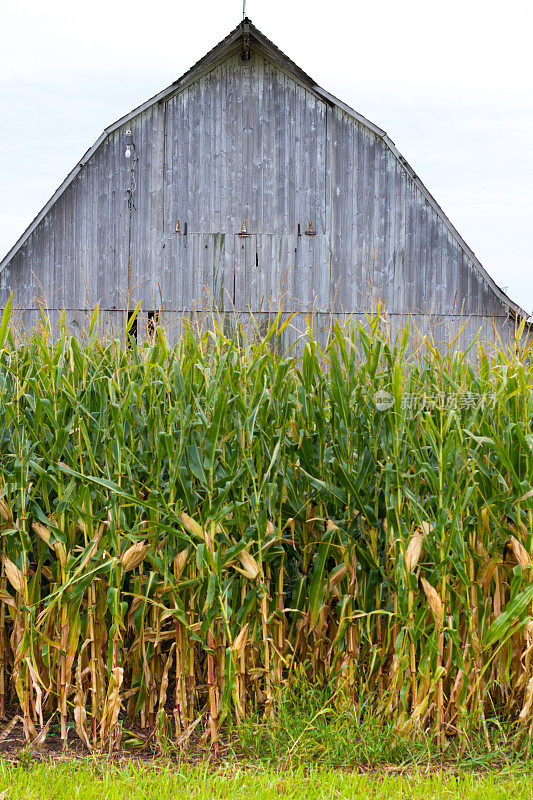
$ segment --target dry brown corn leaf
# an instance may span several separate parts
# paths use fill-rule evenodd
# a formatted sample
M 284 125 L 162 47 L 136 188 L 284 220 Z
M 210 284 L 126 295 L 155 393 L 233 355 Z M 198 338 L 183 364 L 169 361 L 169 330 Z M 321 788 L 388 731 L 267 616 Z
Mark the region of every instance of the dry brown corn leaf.
M 4 602 L 7 605 L 13 608 L 17 608 L 17 604 L 15 600 L 8 592 L 1 590 L 0 591 L 0 601 Z
M 54 712 L 41 729 L 37 735 L 30 743 L 27 748 L 28 752 L 36 748 L 41 746 L 45 742 L 50 726 L 56 715 L 56 712 Z M 2 796 L 1 794 L 0 799 L 1 800 Z
M 178 553 L 174 559 L 176 580 L 179 580 L 182 574 L 187 562 L 189 554 L 189 548 L 186 548 Z
M 529 721 L 531 718 L 533 710 L 533 677 L 531 677 L 528 682 L 525 695 L 525 701 L 522 709 L 518 718 L 522 721 Z
M 34 707 L 39 720 L 40 728 L 43 729 L 42 700 L 42 690 L 41 685 L 44 685 L 41 680 L 29 657 L 24 658 L 30 674 L 31 680 L 36 697 Z
M 161 680 L 158 708 L 160 710 L 164 709 L 166 703 L 169 678 L 169 672 L 173 662 L 174 652 L 177 646 L 176 642 L 174 642 L 169 651 L 166 661 Z
M 114 667 L 111 673 L 111 681 L 109 686 L 101 723 L 101 736 L 103 741 L 111 734 L 117 723 L 121 707 L 121 703 L 120 690 L 123 682 L 124 670 L 122 667 Z
M 21 571 L 8 557 L 4 555 L 3 560 L 6 576 L 10 583 L 17 593 L 22 594 L 24 593 L 24 577 Z
M 36 521 L 34 521 L 31 526 L 33 531 L 48 545 L 50 546 L 50 537 L 51 533 L 49 528 L 42 524 Z
M 0 734 L 0 743 L 6 740 L 11 732 L 20 721 L 21 725 L 23 723 L 23 719 L 21 716 L 17 715 L 10 721 Z
M 194 520 L 188 515 L 184 511 L 180 515 L 180 519 L 185 528 L 191 533 L 196 536 L 205 540 L 206 540 L 205 530 Z

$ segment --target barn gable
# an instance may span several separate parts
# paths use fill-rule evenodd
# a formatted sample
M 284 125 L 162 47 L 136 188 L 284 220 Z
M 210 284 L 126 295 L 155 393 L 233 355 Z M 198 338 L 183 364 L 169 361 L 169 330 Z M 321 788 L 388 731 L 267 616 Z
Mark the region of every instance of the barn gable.
M 404 320 L 407 314 L 446 320 L 446 332 L 468 315 L 479 328 L 525 313 L 499 289 L 384 132 L 327 93 L 246 20 L 177 82 L 108 128 L 82 159 L 0 265 L 0 300 L 13 291 L 14 307 L 31 315 L 34 298 L 43 294 L 48 308 L 80 317 L 97 302 L 111 316 L 141 300 L 143 309 L 178 315 L 189 309 L 220 309 L 258 312 L 283 301 L 285 309 L 324 315 L 362 313 L 379 295 L 392 315 Z M 124 156 L 125 130 L 131 130 L 135 147 L 129 162 Z M 238 236 L 244 219 L 249 236 Z M 305 234 L 310 223 L 314 236 Z

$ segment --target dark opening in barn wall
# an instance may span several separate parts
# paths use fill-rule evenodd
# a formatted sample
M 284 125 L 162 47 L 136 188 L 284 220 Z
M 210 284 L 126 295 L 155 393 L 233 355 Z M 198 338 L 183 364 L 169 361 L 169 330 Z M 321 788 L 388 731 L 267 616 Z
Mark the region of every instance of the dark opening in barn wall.
M 127 323 L 128 335 L 133 341 L 138 342 L 138 313 L 133 310 L 127 312 Z
M 156 333 L 157 328 L 160 323 L 160 317 L 159 310 L 152 310 L 147 312 L 147 339 L 152 340 Z

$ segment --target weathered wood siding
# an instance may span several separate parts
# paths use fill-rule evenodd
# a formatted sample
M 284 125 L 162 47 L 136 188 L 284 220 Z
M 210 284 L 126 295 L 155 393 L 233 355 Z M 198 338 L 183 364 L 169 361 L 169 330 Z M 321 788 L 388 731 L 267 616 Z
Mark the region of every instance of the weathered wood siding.
M 164 318 L 178 323 L 187 309 L 261 312 L 279 307 L 300 312 L 303 329 L 306 311 L 312 311 L 318 327 L 326 328 L 333 315 L 360 314 L 381 300 L 396 325 L 412 314 L 422 329 L 440 326 L 445 340 L 470 316 L 468 331 L 481 329 L 485 335 L 505 329 L 508 311 L 415 183 L 403 164 L 383 139 L 335 104 L 329 103 L 256 48 L 250 61 L 243 61 L 236 50 L 181 91 L 153 105 L 106 138 L 0 275 L 0 299 L 3 304 L 12 290 L 15 306 L 28 326 L 36 320 L 35 301 L 39 297 L 56 317 L 64 308 L 69 318 L 81 320 L 97 302 L 115 325 L 122 325 L 120 310 L 141 301 L 143 310 L 161 309 Z M 124 129 L 131 128 L 135 144 L 135 159 L 124 158 Z M 237 236 L 244 218 L 251 236 Z M 317 236 L 304 235 L 310 220 Z M 174 235 L 178 218 L 182 234 Z

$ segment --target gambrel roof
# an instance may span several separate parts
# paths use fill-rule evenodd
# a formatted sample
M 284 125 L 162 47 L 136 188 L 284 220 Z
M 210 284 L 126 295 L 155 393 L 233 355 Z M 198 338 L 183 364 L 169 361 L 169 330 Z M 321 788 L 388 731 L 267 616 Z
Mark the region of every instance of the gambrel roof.
M 106 128 L 101 135 L 82 157 L 12 248 L 0 262 L 0 271 L 11 261 L 52 207 L 73 181 L 96 151 L 111 134 L 150 107 L 167 100 L 187 87 L 242 46 L 244 37 L 249 37 L 251 46 L 258 46 L 275 63 L 309 91 L 329 105 L 338 107 L 381 139 L 409 176 L 417 188 L 447 229 L 452 237 L 471 260 L 480 276 L 509 311 L 512 317 L 527 318 L 526 312 L 509 298 L 490 276 L 425 186 L 385 132 L 373 123 L 322 88 L 251 23 L 246 17 L 236 28 L 175 82 Z

